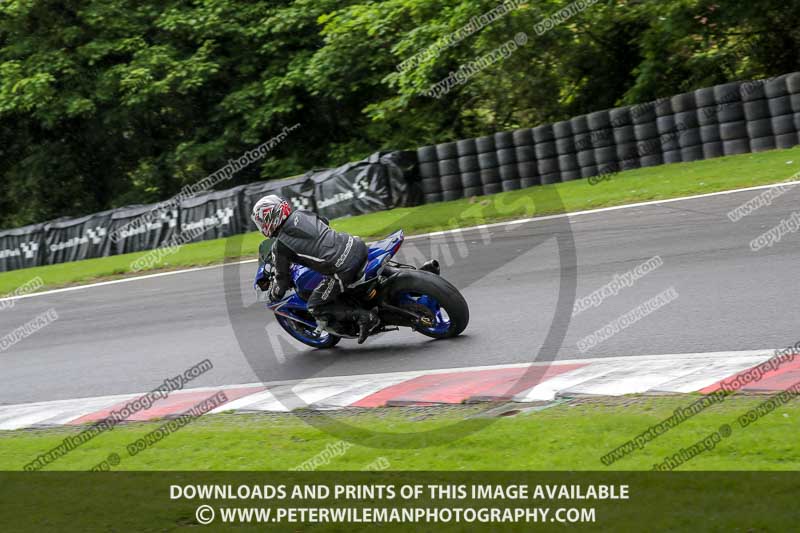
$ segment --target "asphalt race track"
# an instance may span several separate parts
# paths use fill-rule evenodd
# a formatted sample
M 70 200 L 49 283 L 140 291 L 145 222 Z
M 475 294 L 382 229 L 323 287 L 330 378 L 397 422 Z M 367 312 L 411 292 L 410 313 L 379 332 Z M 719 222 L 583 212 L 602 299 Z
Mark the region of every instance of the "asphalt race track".
M 556 221 L 527 222 L 407 241 L 405 255 L 412 260 L 434 254 L 443 264 L 443 275 L 461 289 L 471 306 L 471 323 L 461 338 L 437 342 L 407 331 L 390 333 L 370 339 L 363 347 L 346 340 L 333 350 L 297 349 L 267 332 L 276 332 L 274 319 L 256 301 L 250 284 L 254 264 L 232 265 L 22 299 L 11 309 L 0 311 L 0 335 L 4 335 L 53 307 L 60 319 L 0 354 L 0 405 L 146 391 L 208 357 L 214 369 L 191 383 L 191 387 L 346 375 L 533 361 L 554 318 L 560 279 L 575 276 L 568 264 L 562 269 L 553 231 L 572 231 L 577 259 L 577 297 L 583 297 L 653 256 L 660 256 L 664 265 L 603 302 L 571 319 L 557 359 L 780 348 L 794 343 L 800 335 L 795 321 L 800 312 L 797 277 L 800 270 L 800 234 L 790 233 L 772 247 L 753 252 L 749 242 L 791 215 L 800 198 L 800 189 L 788 191 L 769 205 L 734 223 L 726 217 L 728 211 L 761 193 L 764 189 L 592 213 Z M 577 341 L 672 286 L 679 297 L 586 352 L 578 351 Z

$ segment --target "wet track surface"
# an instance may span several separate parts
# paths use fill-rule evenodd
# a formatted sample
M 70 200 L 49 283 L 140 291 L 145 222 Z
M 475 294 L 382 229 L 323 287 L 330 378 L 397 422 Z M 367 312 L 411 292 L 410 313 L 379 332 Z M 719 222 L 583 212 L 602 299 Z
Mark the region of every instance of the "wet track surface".
M 752 191 L 579 215 L 562 222 L 544 221 L 508 225 L 407 241 L 399 259 L 420 263 L 423 257 L 437 257 L 442 264 L 442 275 L 461 289 L 470 305 L 471 323 L 461 338 L 437 342 L 406 330 L 374 337 L 361 347 L 346 339 L 331 351 L 298 348 L 282 339 L 274 319 L 256 301 L 250 284 L 255 264 L 233 265 L 18 300 L 13 308 L 0 311 L 0 335 L 5 335 L 46 310 L 55 308 L 59 320 L 0 353 L 0 404 L 5 404 L 146 391 L 208 357 L 215 368 L 191 383 L 191 387 L 328 376 L 484 365 L 533 361 L 552 323 L 562 280 L 577 279 L 576 296 L 583 297 L 652 257 L 659 256 L 664 264 L 602 303 L 570 319 L 571 312 L 561 313 L 567 336 L 557 353 L 550 354 L 558 359 L 776 348 L 795 343 L 800 335 L 796 327 L 800 301 L 795 297 L 800 260 L 800 233 L 788 233 L 772 247 L 751 252 L 750 241 L 791 215 L 800 198 L 800 189 L 787 192 L 776 201 L 735 223 L 726 218 L 727 212 L 762 192 Z M 672 286 L 679 297 L 582 354 L 577 347 L 578 341 Z M 573 233 L 577 265 L 562 265 L 554 236 L 556 231 Z

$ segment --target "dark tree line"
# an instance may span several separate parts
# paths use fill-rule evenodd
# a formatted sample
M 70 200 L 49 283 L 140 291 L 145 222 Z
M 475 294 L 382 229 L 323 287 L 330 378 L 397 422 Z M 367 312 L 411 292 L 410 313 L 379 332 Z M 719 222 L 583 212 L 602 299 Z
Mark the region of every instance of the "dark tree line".
M 303 126 L 266 159 L 239 172 L 226 186 L 299 174 L 309 169 L 341 164 L 380 149 L 398 149 L 534 125 L 616 105 L 638 102 L 727 81 L 773 75 L 799 70 L 800 5 L 798 1 L 601 0 L 539 36 L 534 27 L 569 2 L 550 0 L 515 2 L 509 12 L 473 34 L 404 70 L 396 66 L 500 4 L 482 0 L 275 0 L 256 2 L 241 0 L 5 0 L 0 7 L 0 225 L 10 227 L 67 215 L 73 216 L 128 204 L 158 201 L 168 197 L 297 122 Z M 467 63 L 498 48 L 521 31 L 529 36 L 528 43 L 438 99 L 425 95 L 426 90 Z

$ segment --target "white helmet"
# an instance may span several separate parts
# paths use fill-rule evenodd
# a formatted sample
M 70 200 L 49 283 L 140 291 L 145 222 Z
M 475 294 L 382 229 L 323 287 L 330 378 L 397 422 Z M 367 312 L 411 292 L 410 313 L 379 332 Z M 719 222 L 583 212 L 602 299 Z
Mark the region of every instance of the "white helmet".
M 271 238 L 291 214 L 291 208 L 288 202 L 275 195 L 269 195 L 263 197 L 257 201 L 253 208 L 251 218 L 259 229 L 266 237 Z

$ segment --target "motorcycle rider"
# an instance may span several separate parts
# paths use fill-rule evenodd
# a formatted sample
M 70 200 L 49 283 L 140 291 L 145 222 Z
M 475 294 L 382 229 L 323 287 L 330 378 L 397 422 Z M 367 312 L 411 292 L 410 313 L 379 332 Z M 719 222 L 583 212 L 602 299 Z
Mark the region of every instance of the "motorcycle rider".
M 270 255 L 275 274 L 275 281 L 269 289 L 269 298 L 273 301 L 279 300 L 292 285 L 290 270 L 291 262 L 303 265 L 325 276 L 307 301 L 309 311 L 322 329 L 326 328 L 330 318 L 340 321 L 354 320 L 359 326 L 358 344 L 362 344 L 370 333 L 380 323 L 377 314 L 373 311 L 352 307 L 338 300 L 349 284 L 355 281 L 368 256 L 368 249 L 364 242 L 357 237 L 333 230 L 325 219 L 310 211 L 302 210 L 292 210 L 288 202 L 276 195 L 266 195 L 254 205 L 251 218 L 264 236 L 272 240 Z

